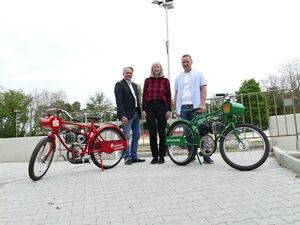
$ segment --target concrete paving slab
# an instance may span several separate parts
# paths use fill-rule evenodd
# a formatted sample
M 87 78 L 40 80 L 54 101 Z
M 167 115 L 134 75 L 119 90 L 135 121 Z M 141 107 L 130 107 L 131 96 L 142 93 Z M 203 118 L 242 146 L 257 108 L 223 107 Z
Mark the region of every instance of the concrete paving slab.
M 265 164 L 256 170 L 245 172 L 238 171 L 228 166 L 217 153 L 212 156 L 216 163 L 212 165 L 205 164 L 201 165 L 195 161 L 185 167 L 177 166 L 166 157 L 166 163 L 161 165 L 151 165 L 149 157 L 145 163 L 138 163 L 128 166 L 122 162 L 114 168 L 103 172 L 93 164 L 81 164 L 73 165 L 67 162 L 59 161 L 53 163 L 44 178 L 37 182 L 31 181 L 28 175 L 28 162 L 6 163 L 0 163 L 0 225 L 14 225 L 23 224 L 37 225 L 58 224 L 62 225 L 85 224 L 124 224 L 128 225 L 175 224 L 227 225 L 240 224 L 266 225 L 271 224 L 300 224 L 300 182 L 295 173 L 279 166 L 275 158 L 269 157 Z

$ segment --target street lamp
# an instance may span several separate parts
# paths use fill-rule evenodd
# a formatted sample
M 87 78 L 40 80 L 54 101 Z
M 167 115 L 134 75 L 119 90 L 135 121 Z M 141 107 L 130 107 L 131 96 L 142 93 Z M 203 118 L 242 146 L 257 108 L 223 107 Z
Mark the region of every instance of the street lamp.
M 155 0 L 151 3 L 156 4 L 161 7 L 164 7 L 166 12 L 166 48 L 167 56 L 168 74 L 168 78 L 170 81 L 170 66 L 169 49 L 169 42 L 168 19 L 168 10 L 174 8 L 173 3 L 175 2 L 172 0 Z
M 14 111 L 16 115 L 16 122 L 15 120 L 16 125 L 15 123 L 16 129 L 16 138 L 17 136 L 17 117 L 18 119 L 17 115 L 19 111 L 20 113 L 20 110 L 14 110 Z

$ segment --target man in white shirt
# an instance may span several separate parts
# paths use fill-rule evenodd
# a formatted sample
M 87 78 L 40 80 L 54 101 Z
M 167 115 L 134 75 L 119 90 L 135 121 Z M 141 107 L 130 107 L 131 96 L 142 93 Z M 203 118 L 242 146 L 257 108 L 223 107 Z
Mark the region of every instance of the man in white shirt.
M 177 76 L 175 82 L 175 96 L 174 96 L 176 107 L 176 114 L 177 116 L 187 120 L 192 120 L 194 114 L 189 110 L 193 109 L 198 108 L 200 112 L 205 113 L 206 109 L 207 85 L 204 75 L 202 73 L 192 69 L 192 64 L 193 62 L 191 56 L 186 54 L 182 56 L 181 61 L 184 72 Z M 210 164 L 214 163 L 212 159 L 208 156 L 203 156 L 204 162 Z

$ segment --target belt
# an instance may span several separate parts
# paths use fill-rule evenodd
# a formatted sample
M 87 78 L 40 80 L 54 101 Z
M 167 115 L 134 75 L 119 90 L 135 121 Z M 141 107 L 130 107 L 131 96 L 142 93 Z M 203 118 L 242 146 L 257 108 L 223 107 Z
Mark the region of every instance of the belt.
M 185 104 L 187 105 L 182 105 L 182 107 L 193 107 L 193 104 Z

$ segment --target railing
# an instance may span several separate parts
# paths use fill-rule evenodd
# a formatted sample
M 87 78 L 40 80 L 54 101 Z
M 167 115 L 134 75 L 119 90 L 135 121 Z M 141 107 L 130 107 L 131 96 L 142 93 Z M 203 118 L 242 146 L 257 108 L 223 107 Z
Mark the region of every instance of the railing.
M 271 90 L 273 91 L 251 93 L 236 95 L 234 97 L 234 101 L 240 102 L 246 107 L 246 111 L 242 119 L 245 122 L 253 124 L 263 129 L 272 142 L 273 139 L 278 141 L 280 137 L 291 137 L 295 138 L 295 143 L 293 143 L 291 148 L 300 149 L 299 145 L 300 117 L 300 95 L 291 90 Z M 220 107 L 220 99 L 215 98 L 207 99 L 207 111 L 210 112 Z M 148 145 L 149 141 L 148 130 L 145 130 L 143 124 L 144 120 L 142 120 L 141 126 L 142 134 L 139 143 L 141 145 Z M 173 117 L 168 123 L 174 122 L 177 118 Z

